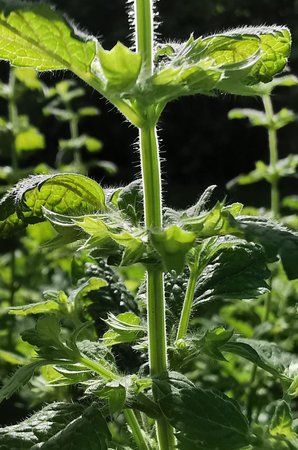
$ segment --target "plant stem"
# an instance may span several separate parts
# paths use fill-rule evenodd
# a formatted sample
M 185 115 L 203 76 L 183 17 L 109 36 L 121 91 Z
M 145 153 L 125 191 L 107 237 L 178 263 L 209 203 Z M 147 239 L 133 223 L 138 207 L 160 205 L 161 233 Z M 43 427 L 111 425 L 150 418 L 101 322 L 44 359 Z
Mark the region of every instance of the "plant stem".
M 135 441 L 139 449 L 140 450 L 149 450 L 149 448 L 143 434 L 143 432 L 140 426 L 137 418 L 133 410 L 129 409 L 124 409 L 124 415 L 129 426 L 131 430 Z M 93 361 L 88 358 L 80 357 L 79 362 L 85 366 L 98 374 L 103 378 L 110 381 L 119 379 L 119 376 L 110 370 L 106 368 L 100 364 Z
M 156 119 L 153 105 L 145 111 L 147 123 L 139 127 L 141 160 L 144 198 L 145 226 L 149 232 L 153 229 L 162 229 L 162 197 L 161 176 L 158 141 L 156 129 Z M 148 339 L 150 372 L 151 376 L 157 376 L 167 371 L 167 351 L 164 285 L 163 270 L 149 268 L 147 272 L 147 300 L 148 322 Z M 135 0 L 136 47 L 142 58 L 142 64 L 141 81 L 151 76 L 153 71 L 153 43 L 154 39 L 153 6 L 152 0 Z M 159 450 L 170 450 L 174 448 L 175 442 L 173 430 L 164 418 L 156 421 Z
M 148 446 L 144 438 L 144 436 L 141 428 L 140 427 L 138 420 L 133 410 L 129 409 L 125 409 L 124 411 L 124 415 L 128 424 L 131 429 L 133 435 L 139 449 L 142 450 L 148 450 Z
M 276 168 L 278 160 L 277 134 L 277 132 L 273 124 L 268 129 L 269 148 L 270 156 L 270 165 L 273 170 L 274 174 L 273 178 L 271 182 L 271 210 L 273 218 L 276 219 L 279 217 L 280 213 L 279 185 L 279 181 L 278 177 L 276 173 Z M 273 107 L 271 99 L 269 95 L 264 95 L 262 98 L 266 115 L 269 120 L 272 121 L 274 114 Z
M 9 77 L 9 88 L 8 111 L 8 119 L 12 126 L 11 135 L 12 139 L 11 144 L 11 161 L 12 167 L 14 171 L 18 169 L 18 162 L 15 144 L 15 139 L 17 131 L 18 123 L 18 114 L 17 107 L 15 101 L 15 87 L 16 79 L 14 71 L 11 67 Z
M 184 339 L 188 329 L 190 318 L 191 312 L 194 296 L 196 284 L 197 276 L 197 269 L 191 269 L 186 292 L 183 306 L 177 333 L 177 340 Z

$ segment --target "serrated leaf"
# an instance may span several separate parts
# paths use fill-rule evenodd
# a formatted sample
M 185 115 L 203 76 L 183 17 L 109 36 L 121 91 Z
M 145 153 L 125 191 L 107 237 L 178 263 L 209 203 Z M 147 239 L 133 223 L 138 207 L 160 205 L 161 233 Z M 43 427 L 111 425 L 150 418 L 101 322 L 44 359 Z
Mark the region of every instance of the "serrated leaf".
M 239 449 L 249 444 L 250 436 L 249 426 L 237 403 L 222 393 L 213 391 L 206 390 L 196 387 L 181 388 L 178 392 L 173 392 L 161 398 L 159 402 L 161 409 L 166 418 L 175 429 L 177 438 L 183 445 L 178 447 L 189 450 L 201 447 L 211 449 L 225 450 Z
M 62 450 L 76 450 L 79 448 L 86 450 L 108 450 L 107 442 L 111 436 L 107 424 L 100 411 L 99 407 L 94 404 L 85 409 L 81 415 L 63 428 L 63 429 L 53 436 L 39 448 L 45 450 L 56 449 L 58 448 Z
M 4 450 L 21 449 L 31 449 L 34 445 L 41 444 L 46 441 L 52 436 L 56 434 L 76 418 L 83 412 L 83 406 L 76 403 L 64 403 L 60 402 L 48 405 L 27 419 L 16 425 L 13 425 L 0 428 L 0 448 Z
M 231 30 L 215 35 L 195 39 L 191 36 L 189 40 L 181 44 L 173 43 L 167 44 L 163 47 L 166 51 L 159 50 L 157 58 L 161 60 L 153 77 L 154 92 L 161 98 L 171 99 L 183 95 L 198 93 L 207 93 L 213 90 L 217 89 L 232 93 L 247 95 L 254 95 L 256 91 L 255 86 L 271 81 L 274 75 L 280 72 L 286 64 L 290 51 L 291 39 L 289 31 L 286 27 L 272 26 L 274 27 L 247 27 Z
M 82 175 L 74 174 L 56 174 L 54 175 L 37 175 L 21 181 L 0 200 L 0 228 L 4 236 L 9 233 L 13 226 L 18 227 L 24 222 L 24 224 L 33 223 L 43 220 L 43 208 L 47 209 L 53 212 L 68 215 L 84 213 L 89 213 L 105 209 L 105 195 L 103 189 L 94 181 Z
M 243 357 L 257 365 L 270 373 L 275 377 L 279 378 L 285 381 L 289 384 L 294 377 L 291 368 L 293 364 L 297 363 L 297 357 L 291 353 L 287 352 L 274 343 L 262 340 L 248 339 L 237 337 L 235 342 L 231 341 L 224 346 L 223 350 L 236 354 Z
M 119 209 L 123 212 L 126 217 L 130 219 L 133 225 L 137 225 L 141 222 L 143 215 L 143 201 L 142 180 L 136 180 L 126 186 L 118 191 L 116 203 Z
M 289 279 L 293 279 L 298 278 L 298 267 L 297 263 L 298 257 L 298 234 L 289 230 L 279 223 L 259 217 L 243 216 L 237 219 L 238 226 L 243 232 L 247 240 L 251 240 L 260 243 L 264 248 L 269 258 L 273 259 L 278 255 L 280 256 L 284 269 Z
M 136 80 L 140 72 L 142 60 L 141 55 L 132 51 L 120 42 L 119 42 L 109 51 L 103 49 L 100 45 L 97 54 L 103 74 L 107 81 L 109 87 L 116 89 L 128 89 Z
M 162 259 L 165 269 L 168 271 L 175 270 L 178 274 L 182 271 L 185 264 L 185 258 L 188 251 L 193 247 L 196 237 L 196 235 L 192 232 L 184 230 L 177 225 L 173 225 L 161 232 L 151 232 L 150 238 L 153 245 L 160 255 Z
M 31 67 L 41 71 L 63 69 L 68 69 L 78 74 L 82 72 L 85 73 L 89 71 L 96 52 L 96 48 L 95 39 L 80 33 L 69 24 L 65 18 L 48 5 L 30 2 L 14 0 L 10 1 L 1 0 L 0 5 L 0 58 L 11 62 L 14 66 Z
M 220 244 L 218 249 L 210 259 L 198 279 L 195 294 L 195 303 L 223 299 L 229 300 L 236 299 L 247 299 L 254 298 L 269 291 L 266 280 L 269 276 L 269 272 L 266 266 L 266 259 L 263 251 L 261 247 L 254 244 L 243 242 L 232 241 L 225 247 L 221 248 Z

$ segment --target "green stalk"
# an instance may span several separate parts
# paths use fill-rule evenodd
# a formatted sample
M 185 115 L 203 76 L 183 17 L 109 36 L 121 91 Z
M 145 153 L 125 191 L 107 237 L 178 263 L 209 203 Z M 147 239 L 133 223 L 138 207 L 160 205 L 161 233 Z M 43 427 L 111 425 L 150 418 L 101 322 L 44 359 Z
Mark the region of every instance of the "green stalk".
M 148 231 L 154 229 L 159 230 L 162 226 L 162 197 L 161 176 L 158 141 L 156 129 L 157 119 L 153 105 L 145 110 L 146 123 L 139 127 L 141 160 L 144 200 L 145 225 Z M 167 351 L 164 286 L 163 273 L 162 269 L 147 269 L 147 292 L 148 338 L 150 372 L 151 376 L 159 375 L 167 371 Z M 142 65 L 141 80 L 150 77 L 153 71 L 153 43 L 154 39 L 153 6 L 152 0 L 135 0 L 136 46 L 142 57 Z M 175 440 L 173 430 L 163 418 L 156 421 L 159 450 L 172 450 L 175 446 Z
M 177 336 L 176 340 L 184 339 L 188 329 L 191 313 L 195 290 L 197 278 L 198 276 L 197 269 L 191 268 L 186 292 L 183 306 L 179 324 L 178 329 Z
M 270 156 L 270 165 L 275 173 L 278 160 L 277 134 L 277 132 L 273 124 L 268 129 L 269 150 Z M 274 175 L 274 176 L 271 182 L 271 209 L 273 218 L 277 219 L 280 214 L 280 206 L 279 183 L 278 175 Z M 269 120 L 272 121 L 274 115 L 272 102 L 270 96 L 271 95 L 264 95 L 262 98 L 266 115 Z
M 124 415 L 129 426 L 131 430 L 135 441 L 139 450 L 149 450 L 149 448 L 143 434 L 143 432 L 140 426 L 137 418 L 133 410 L 129 409 L 124 409 Z M 119 379 L 119 376 L 110 370 L 106 368 L 100 364 L 93 361 L 88 358 L 80 357 L 78 361 L 86 367 L 100 375 L 103 378 L 110 381 Z
M 16 104 L 15 99 L 15 87 L 16 79 L 15 74 L 13 69 L 11 67 L 9 78 L 9 87 L 8 110 L 8 117 L 9 121 L 12 125 L 12 129 L 11 133 L 12 135 L 11 150 L 11 162 L 13 170 L 16 171 L 18 168 L 18 161 L 16 152 L 15 141 L 16 133 L 18 125 L 18 113 Z

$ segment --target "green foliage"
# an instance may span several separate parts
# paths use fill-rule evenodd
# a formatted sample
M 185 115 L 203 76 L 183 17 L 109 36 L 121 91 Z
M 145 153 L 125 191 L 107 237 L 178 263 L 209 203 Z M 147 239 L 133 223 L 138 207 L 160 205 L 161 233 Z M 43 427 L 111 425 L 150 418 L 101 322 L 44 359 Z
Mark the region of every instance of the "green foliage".
M 79 73 L 89 71 L 93 59 L 95 55 L 95 44 L 94 40 L 76 32 L 67 21 L 52 8 L 46 5 L 27 2 L 15 1 L 11 2 L 1 1 L 1 24 L 0 29 L 2 44 L 0 54 L 1 58 L 10 61 L 13 65 L 23 67 L 32 67 L 40 71 L 59 69 L 69 69 Z
M 1 208 L 0 223 L 2 234 L 5 238 L 6 230 L 21 223 L 23 218 L 24 223 L 32 223 L 42 220 L 43 208 L 50 209 L 55 212 L 69 215 L 78 213 L 78 209 L 82 212 L 91 212 L 100 209 L 105 209 L 105 198 L 103 190 L 97 183 L 90 179 L 81 175 L 75 174 L 59 174 L 55 175 L 41 175 L 33 177 L 19 183 L 1 199 L 0 204 Z
M 4 299 L 2 310 L 6 347 L 0 349 L 0 355 L 6 364 L 21 365 L 9 379 L 5 371 L 0 401 L 10 398 L 20 390 L 19 398 L 39 403 L 61 399 L 67 402 L 51 404 L 20 424 L 1 428 L 0 448 L 55 448 L 170 450 L 174 448 L 219 450 L 275 448 L 283 439 L 283 448 L 293 448 L 297 442 L 289 400 L 297 396 L 297 362 L 294 356 L 295 340 L 289 341 L 289 332 L 277 346 L 276 319 L 280 313 L 291 325 L 293 289 L 289 291 L 280 311 L 270 309 L 271 301 L 276 307 L 276 291 L 283 292 L 291 279 L 297 278 L 298 234 L 265 217 L 241 215 L 243 204 L 218 202 L 213 207 L 208 205 L 214 186 L 209 187 L 194 205 L 183 211 L 160 207 L 162 198 L 156 125 L 167 102 L 182 96 L 196 94 L 214 95 L 220 92 L 263 96 L 265 113 L 248 109 L 231 113 L 234 118 L 247 117 L 252 124 L 268 128 L 273 159 L 268 166 L 261 162 L 243 183 L 266 179 L 275 189 L 278 178 L 296 174 L 297 160 L 294 156 L 278 161 L 276 157 L 276 131 L 295 120 L 295 114 L 285 109 L 273 114 L 268 95 L 276 86 L 289 86 L 298 83 L 294 77 L 272 78 L 284 69 L 290 52 L 291 36 L 287 27 L 245 27 L 205 37 L 191 38 L 183 43 L 153 44 L 152 1 L 135 1 L 136 52 L 119 42 L 110 50 L 104 49 L 95 38 L 80 32 L 54 8 L 40 3 L 0 0 L 0 57 L 17 67 L 8 88 L 0 84 L 0 94 L 9 104 L 13 116 L 0 119 L 0 132 L 9 134 L 13 149 L 12 166 L 17 169 L 18 157 L 44 146 L 43 137 L 27 118 L 17 115 L 14 80 L 32 90 L 44 92 L 49 101 L 43 112 L 69 125 L 69 136 L 60 140 L 56 166 L 67 173 L 54 173 L 42 166 L 39 175 L 22 179 L 0 199 L 0 232 L 6 243 L 17 230 L 19 247 L 5 260 L 11 264 L 0 276 L 0 293 Z M 61 81 L 52 88 L 45 87 L 33 71 L 66 70 L 71 71 L 112 103 L 131 123 L 139 128 L 142 178 L 124 187 L 103 189 L 99 184 L 83 175 L 92 166 L 110 167 L 107 162 L 84 164 L 84 151 L 95 153 L 101 149 L 101 141 L 78 130 L 81 120 L 98 115 L 97 108 L 73 103 L 84 96 L 85 91 L 72 81 Z M 288 278 L 280 276 L 279 290 L 267 267 L 279 257 Z M 29 290 L 19 295 L 18 279 L 27 286 L 17 272 L 34 273 Z M 256 382 L 260 382 L 265 401 L 255 399 Z M 223 321 L 243 332 L 243 337 L 224 326 Z M 168 372 L 168 368 L 179 369 L 180 373 Z M 28 382 L 35 394 L 28 394 Z M 284 399 L 276 404 L 282 390 Z M 254 364 L 252 375 L 246 369 Z M 263 370 L 261 379 L 256 368 Z
M 3 450 L 23 448 L 21 449 L 29 449 L 37 444 L 41 444 L 46 441 L 51 437 L 55 435 L 72 421 L 82 414 L 83 410 L 83 406 L 77 403 L 56 402 L 44 407 L 43 409 L 37 412 L 27 419 L 17 425 L 8 426 L 0 430 L 0 445 Z
M 273 260 L 276 254 L 280 256 L 284 269 L 289 279 L 294 279 L 298 277 L 297 266 L 294 266 L 298 256 L 298 237 L 297 233 L 290 231 L 285 227 L 277 223 L 269 221 L 265 219 L 254 217 L 242 216 L 238 222 L 247 240 L 252 240 L 261 244 L 264 248 L 269 258 Z
M 250 438 L 249 426 L 238 405 L 235 401 L 218 392 L 205 390 L 194 386 L 190 386 L 179 388 L 170 384 L 168 394 L 161 396 L 159 403 L 163 413 L 175 428 L 177 438 L 179 442 L 179 448 L 187 449 L 198 448 L 239 449 L 249 444 Z

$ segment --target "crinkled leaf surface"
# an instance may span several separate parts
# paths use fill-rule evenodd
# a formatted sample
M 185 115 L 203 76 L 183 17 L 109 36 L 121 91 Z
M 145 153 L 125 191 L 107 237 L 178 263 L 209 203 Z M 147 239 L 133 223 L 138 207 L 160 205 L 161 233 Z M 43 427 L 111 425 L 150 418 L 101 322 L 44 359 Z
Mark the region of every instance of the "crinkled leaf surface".
M 254 298 L 268 291 L 268 287 L 266 280 L 269 276 L 269 272 L 266 266 L 266 259 L 263 251 L 260 246 L 250 243 L 236 241 L 235 244 L 228 245 L 224 248 L 220 248 L 210 260 L 198 279 L 195 294 L 196 302 L 223 299 L 229 300 L 234 299 L 247 299 Z
M 96 50 L 96 46 L 95 39 L 81 33 L 76 30 L 67 22 L 65 18 L 48 5 L 30 2 L 15 0 L 9 1 L 5 0 L 1 0 L 0 5 L 0 58 L 9 61 L 16 66 L 31 67 L 41 71 L 61 69 L 68 69 L 78 74 L 81 72 L 85 73 L 90 71 L 91 64 L 95 56 Z
M 293 279 L 298 278 L 298 267 L 297 263 L 298 257 L 298 233 L 290 230 L 278 223 L 270 220 L 259 217 L 242 216 L 242 217 L 237 218 L 237 223 L 247 239 L 256 242 L 258 242 L 264 247 L 268 257 L 274 259 L 277 254 L 280 256 L 284 269 L 289 279 Z
M 92 405 L 84 410 L 82 414 L 70 423 L 64 428 L 52 437 L 39 448 L 46 450 L 54 449 L 55 450 L 59 449 L 64 450 L 76 450 L 80 448 L 86 450 L 108 450 L 107 442 L 110 438 L 110 433 L 106 422 L 101 414 L 101 413 L 97 405 Z
M 100 210 L 105 209 L 105 195 L 103 189 L 94 181 L 82 175 L 74 174 L 59 174 L 55 175 L 42 175 L 34 176 L 20 182 L 0 200 L 0 229 L 2 236 L 13 228 L 13 225 L 20 226 L 22 221 L 25 223 L 32 223 L 43 220 L 43 208 L 58 213 L 67 215 L 94 212 Z
M 0 428 L 0 448 L 4 450 L 21 449 L 30 449 L 36 444 L 47 441 L 51 437 L 56 434 L 72 421 L 82 414 L 84 407 L 76 403 L 61 403 L 53 403 L 44 407 L 44 408 L 34 414 L 30 417 L 19 424 Z
M 172 97 L 191 94 L 198 92 L 207 93 L 215 89 L 238 94 L 251 95 L 256 93 L 254 87 L 272 80 L 273 76 L 280 72 L 284 67 L 290 52 L 291 38 L 289 31 L 286 27 L 272 26 L 274 27 L 243 27 L 215 35 L 195 39 L 191 37 L 187 42 L 180 44 L 166 44 L 157 55 L 160 60 L 152 80 L 153 85 L 158 88 L 156 92 L 159 96 Z
M 160 397 L 159 404 L 163 413 L 167 419 L 175 429 L 178 441 L 180 442 L 179 448 L 188 449 L 188 450 L 201 447 L 211 449 L 225 450 L 239 449 L 249 444 L 249 426 L 237 403 L 222 393 L 213 391 L 205 390 L 196 387 L 188 386 L 181 389 L 176 389 L 168 394 Z

